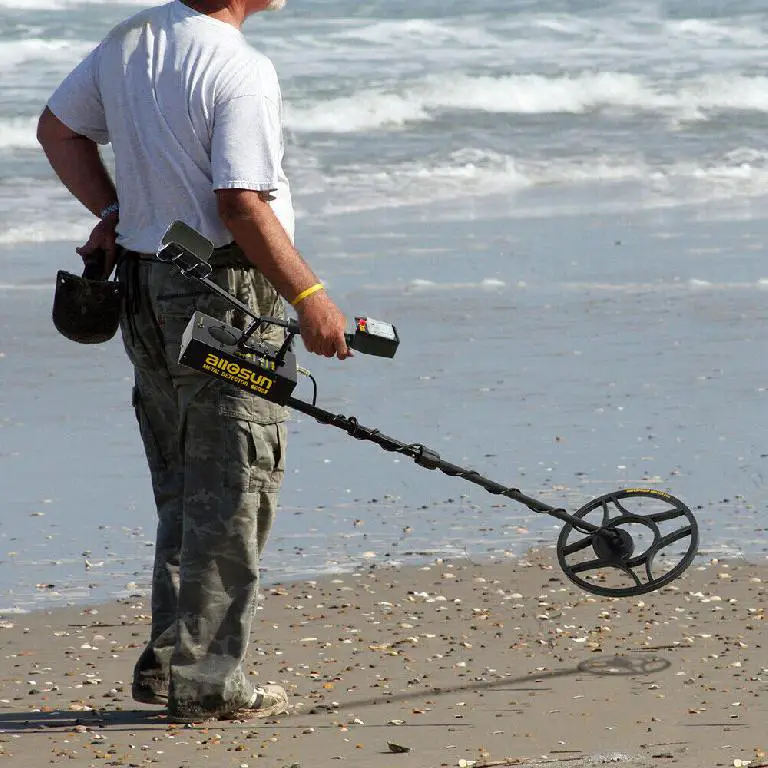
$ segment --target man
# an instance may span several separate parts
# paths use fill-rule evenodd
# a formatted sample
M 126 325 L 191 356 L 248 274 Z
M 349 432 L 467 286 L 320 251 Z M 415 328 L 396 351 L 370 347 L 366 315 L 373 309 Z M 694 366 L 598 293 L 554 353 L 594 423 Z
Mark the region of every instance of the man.
M 293 213 L 289 187 L 283 171 L 281 96 L 272 62 L 247 44 L 239 28 L 255 12 L 280 9 L 286 0 L 178 0 L 141 12 L 114 28 L 56 89 L 39 121 L 38 138 L 54 170 L 72 194 L 101 219 L 79 252 L 84 258 L 98 249 L 107 252 L 107 275 L 117 258 L 117 275 L 127 291 L 121 324 L 124 346 L 136 372 L 133 402 L 151 474 L 158 514 L 150 639 L 134 670 L 133 697 L 144 703 L 167 705 L 170 719 L 183 722 L 273 715 L 287 710 L 287 696 L 280 686 L 252 684 L 243 666 L 256 602 L 259 558 L 269 533 L 284 472 L 285 409 L 177 364 L 181 334 L 196 308 L 242 328 L 247 320 L 226 301 L 152 257 L 169 223 L 179 218 L 215 242 L 212 279 L 260 315 L 283 315 L 283 297 L 296 306 L 304 344 L 310 352 L 343 359 L 350 355 L 344 338 L 345 318 L 293 245 Z M 114 183 L 101 159 L 97 143 L 112 143 L 115 159 Z M 279 344 L 283 330 L 269 325 L 262 338 Z

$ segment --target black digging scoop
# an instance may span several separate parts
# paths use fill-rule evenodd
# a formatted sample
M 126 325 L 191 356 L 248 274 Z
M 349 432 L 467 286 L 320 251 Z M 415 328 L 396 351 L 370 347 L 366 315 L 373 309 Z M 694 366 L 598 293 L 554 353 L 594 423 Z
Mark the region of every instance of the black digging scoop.
M 122 298 L 121 287 L 117 281 L 105 279 L 106 254 L 102 251 L 96 251 L 85 261 L 83 273 L 79 276 L 63 270 L 58 270 L 52 312 L 52 321 L 57 330 L 68 339 L 83 344 L 97 344 L 106 342 L 114 336 L 119 326 Z

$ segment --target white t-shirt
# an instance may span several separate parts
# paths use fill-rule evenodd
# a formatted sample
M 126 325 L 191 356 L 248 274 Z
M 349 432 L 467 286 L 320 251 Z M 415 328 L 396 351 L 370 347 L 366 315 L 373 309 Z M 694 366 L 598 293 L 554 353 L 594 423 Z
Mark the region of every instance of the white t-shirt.
M 141 12 L 114 28 L 96 49 L 64 80 L 48 102 L 49 109 L 71 130 L 101 144 L 112 143 L 115 157 L 115 181 L 120 205 L 118 243 L 130 250 L 154 253 L 171 221 L 182 220 L 220 247 L 233 240 L 217 213 L 215 189 L 240 188 L 273 193 L 272 208 L 292 240 L 294 233 L 294 215 L 289 185 L 282 168 L 283 149 L 281 92 L 272 61 L 251 47 L 237 28 L 197 12 L 176 1 Z

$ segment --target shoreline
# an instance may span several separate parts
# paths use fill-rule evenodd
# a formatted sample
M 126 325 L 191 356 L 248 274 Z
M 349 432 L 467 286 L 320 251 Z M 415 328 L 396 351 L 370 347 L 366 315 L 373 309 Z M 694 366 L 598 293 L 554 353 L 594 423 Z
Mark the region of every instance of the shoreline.
M 764 219 L 749 223 L 708 221 L 706 209 L 507 220 L 502 199 L 484 207 L 432 206 L 306 220 L 302 225 L 302 245 L 350 317 L 360 312 L 396 323 L 402 342 L 395 359 L 385 361 L 359 356 L 348 365 L 303 357 L 319 381 L 319 404 L 407 442 L 423 442 L 446 459 L 572 510 L 615 488 L 652 487 L 667 490 L 696 510 L 707 555 L 764 555 L 768 523 L 762 438 L 758 429 L 765 407 L 762 360 L 753 353 L 765 342 L 763 264 L 758 254 L 768 232 Z M 131 591 L 148 580 L 156 519 L 149 478 L 130 400 L 132 373 L 118 339 L 92 349 L 60 339 L 50 323 L 50 302 L 56 267 L 72 266 L 72 248 L 60 243 L 19 249 L 8 263 L 19 282 L 47 273 L 50 290 L 1 290 L 0 325 L 6 332 L 0 351 L 9 382 L 3 393 L 9 416 L 1 425 L 8 448 L 0 456 L 7 520 L 0 524 L 0 605 L 24 608 L 46 593 L 50 584 L 93 602 Z M 465 550 L 473 557 L 524 551 L 553 542 L 552 522 L 457 479 L 428 471 L 298 415 L 289 425 L 288 472 L 281 494 L 281 507 L 263 563 L 270 581 L 291 570 L 321 574 L 366 563 L 365 553 L 409 563 L 406 550 L 449 556 Z
M 308 766 L 329 764 L 410 767 L 523 765 L 583 766 L 614 762 L 640 768 L 669 764 L 682 767 L 768 765 L 765 723 L 768 706 L 761 698 L 768 681 L 768 651 L 764 645 L 768 565 L 737 560 L 694 563 L 681 578 L 657 592 L 624 599 L 591 596 L 564 578 L 550 549 L 542 549 L 510 562 L 435 561 L 429 565 L 398 568 L 374 567 L 315 580 L 267 585 L 254 623 L 248 665 L 257 680 L 281 683 L 289 692 L 293 713 L 270 720 L 185 727 L 168 725 L 161 709 L 135 704 L 130 697 L 130 673 L 148 632 L 149 608 L 145 598 L 0 616 L 0 645 L 7 664 L 0 685 L 0 756 L 23 768 L 64 760 L 74 766 L 176 764 Z M 410 751 L 395 754 L 390 743 Z

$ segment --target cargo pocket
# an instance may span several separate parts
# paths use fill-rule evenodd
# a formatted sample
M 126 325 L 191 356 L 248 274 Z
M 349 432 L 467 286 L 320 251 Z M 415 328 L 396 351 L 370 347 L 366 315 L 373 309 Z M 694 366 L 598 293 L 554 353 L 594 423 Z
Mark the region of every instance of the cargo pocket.
M 226 488 L 249 493 L 278 490 L 283 480 L 285 464 L 286 431 L 282 416 L 283 409 L 246 393 L 220 391 L 218 398 L 218 414 L 222 421 L 221 426 L 225 431 L 224 481 Z
M 132 392 L 132 404 L 142 440 L 149 469 L 152 474 L 163 471 L 167 468 L 167 463 L 164 457 L 158 440 L 152 428 L 138 387 L 134 386 Z
M 220 295 L 212 289 L 180 274 L 174 267 L 165 274 L 157 289 L 156 302 L 158 316 L 166 317 L 185 317 L 189 319 L 196 310 L 223 321 L 227 320 L 234 307 L 225 297 Z M 215 267 L 208 278 L 222 290 L 231 295 L 236 293 L 235 277 L 233 271 L 227 268 Z

